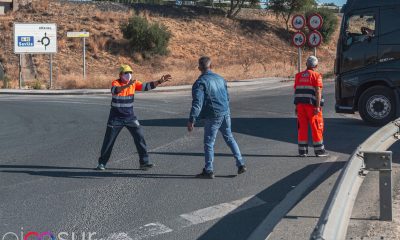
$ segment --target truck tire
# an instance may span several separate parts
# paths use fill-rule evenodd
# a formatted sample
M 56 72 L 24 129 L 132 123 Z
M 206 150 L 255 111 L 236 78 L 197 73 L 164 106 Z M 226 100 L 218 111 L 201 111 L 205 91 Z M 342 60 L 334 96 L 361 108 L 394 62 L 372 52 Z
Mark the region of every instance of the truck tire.
M 377 126 L 381 126 L 386 124 L 393 120 L 394 120 L 396 112 L 396 102 L 395 98 L 394 93 L 391 89 L 385 86 L 374 86 L 364 91 L 360 97 L 358 105 L 359 112 L 362 119 L 366 122 L 372 125 Z

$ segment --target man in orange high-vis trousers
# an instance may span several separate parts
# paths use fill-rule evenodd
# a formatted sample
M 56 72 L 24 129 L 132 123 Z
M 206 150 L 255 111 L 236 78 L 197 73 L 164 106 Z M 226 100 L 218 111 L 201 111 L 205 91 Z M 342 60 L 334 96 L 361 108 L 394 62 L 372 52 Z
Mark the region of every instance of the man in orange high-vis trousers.
M 132 136 L 138 152 L 139 156 L 140 169 L 146 170 L 153 167 L 153 164 L 149 162 L 147 147 L 140 124 L 134 112 L 134 96 L 136 91 L 148 91 L 167 81 L 171 80 L 170 74 L 162 76 L 159 80 L 146 83 L 142 83 L 134 78 L 133 71 L 129 65 L 121 65 L 119 72 L 119 79 L 117 79 L 112 82 L 111 93 L 112 95 L 110 112 L 108 120 L 107 127 L 98 163 L 97 170 L 106 170 L 106 165 L 111 155 L 112 150 L 117 137 L 122 129 L 125 127 L 128 129 Z
M 308 156 L 308 127 L 311 126 L 313 144 L 315 155 L 319 157 L 329 156 L 326 152 L 323 139 L 324 125 L 322 110 L 324 102 L 322 95 L 323 82 L 322 81 L 322 75 L 314 70 L 318 67 L 318 59 L 311 55 L 307 60 L 307 70 L 296 74 L 294 89 L 295 89 L 295 97 L 294 104 L 296 105 L 296 109 L 298 130 L 298 138 L 299 156 L 304 157 Z

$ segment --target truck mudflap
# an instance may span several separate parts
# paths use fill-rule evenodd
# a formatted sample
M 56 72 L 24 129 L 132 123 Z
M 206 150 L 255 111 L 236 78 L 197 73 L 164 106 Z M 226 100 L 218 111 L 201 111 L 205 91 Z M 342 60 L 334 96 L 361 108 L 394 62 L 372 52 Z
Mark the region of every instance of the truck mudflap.
M 336 103 L 335 108 L 336 113 L 354 114 L 355 112 L 353 107 L 346 106 L 342 106 L 338 104 L 337 105 Z

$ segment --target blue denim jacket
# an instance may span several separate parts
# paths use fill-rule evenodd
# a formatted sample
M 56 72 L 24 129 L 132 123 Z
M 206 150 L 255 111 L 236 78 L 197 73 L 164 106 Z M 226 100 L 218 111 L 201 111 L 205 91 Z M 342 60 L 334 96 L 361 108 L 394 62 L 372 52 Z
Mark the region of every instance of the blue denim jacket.
M 214 118 L 224 116 L 230 114 L 229 103 L 229 95 L 226 82 L 222 77 L 210 71 L 205 72 L 207 73 L 202 74 L 194 84 L 192 88 L 192 95 L 193 99 L 190 113 L 189 122 L 195 122 L 197 118 Z

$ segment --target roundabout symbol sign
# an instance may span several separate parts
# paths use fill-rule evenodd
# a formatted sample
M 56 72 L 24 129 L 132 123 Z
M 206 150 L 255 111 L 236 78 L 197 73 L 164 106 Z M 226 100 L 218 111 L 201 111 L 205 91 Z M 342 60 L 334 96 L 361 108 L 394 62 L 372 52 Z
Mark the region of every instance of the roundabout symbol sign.
M 48 35 L 47 34 L 45 31 L 44 36 L 44 37 L 40 40 L 37 41 L 42 44 L 45 48 L 45 50 L 47 50 L 47 46 L 49 46 L 51 41 L 50 42 L 50 38 L 46 36 Z

